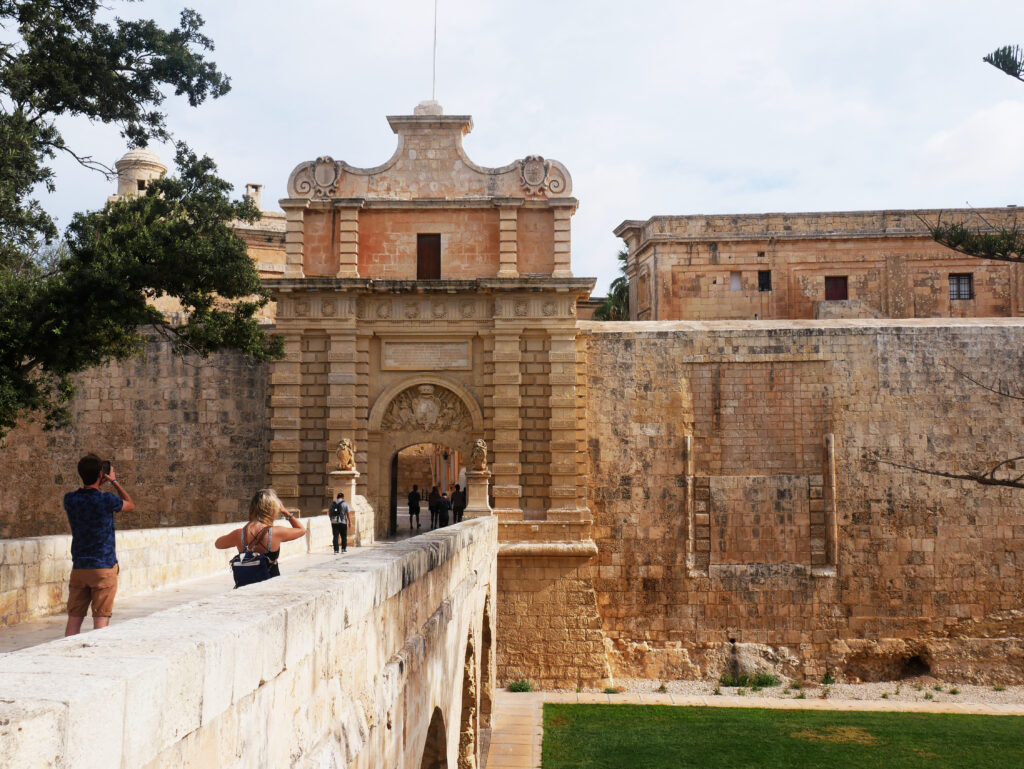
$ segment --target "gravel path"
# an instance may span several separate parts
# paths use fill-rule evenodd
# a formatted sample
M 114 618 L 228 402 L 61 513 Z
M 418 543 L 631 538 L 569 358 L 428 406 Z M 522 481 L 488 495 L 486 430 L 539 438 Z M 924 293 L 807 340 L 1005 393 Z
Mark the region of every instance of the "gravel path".
M 780 699 L 820 698 L 842 700 L 887 700 L 893 702 L 943 702 L 981 704 L 1024 705 L 1024 686 L 1019 685 L 1002 687 L 972 685 L 938 680 L 928 675 L 891 682 L 850 684 L 839 683 L 830 685 L 808 684 L 799 689 L 784 682 L 777 686 L 763 688 L 757 691 L 751 688 L 725 687 L 712 682 L 698 681 L 666 681 L 664 692 L 690 696 L 715 696 L 717 687 L 719 694 L 736 696 L 742 689 L 743 695 L 753 699 L 761 698 Z M 615 686 L 623 692 L 651 692 L 660 691 L 661 682 L 644 679 L 616 679 Z

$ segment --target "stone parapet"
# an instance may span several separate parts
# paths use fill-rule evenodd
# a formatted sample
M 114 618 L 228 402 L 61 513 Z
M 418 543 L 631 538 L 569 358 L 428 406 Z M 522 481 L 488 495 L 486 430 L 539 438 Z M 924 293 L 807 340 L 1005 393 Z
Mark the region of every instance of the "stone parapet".
M 199 767 L 420 766 L 425 752 L 445 756 L 449 766 L 480 767 L 480 724 L 489 725 L 494 683 L 493 625 L 497 543 L 495 522 L 485 518 L 329 562 L 300 574 L 272 580 L 91 633 L 4 655 L 0 659 L 0 766 L 96 769 L 100 767 L 188 766 Z

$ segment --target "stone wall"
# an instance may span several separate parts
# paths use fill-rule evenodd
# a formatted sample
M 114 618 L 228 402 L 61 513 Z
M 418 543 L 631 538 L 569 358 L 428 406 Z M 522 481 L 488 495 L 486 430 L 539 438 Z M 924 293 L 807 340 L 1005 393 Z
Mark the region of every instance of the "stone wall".
M 869 460 L 876 457 L 953 472 L 982 468 L 984 463 L 1020 454 L 1021 402 L 1000 397 L 957 374 L 956 368 L 989 383 L 1019 381 L 1024 322 L 997 319 L 953 322 L 842 321 L 747 323 L 580 324 L 589 335 L 588 399 L 590 506 L 593 513 L 597 602 L 615 674 L 660 677 L 717 675 L 730 652 L 729 640 L 755 645 L 790 671 L 817 676 L 828 670 L 878 670 L 898 646 L 905 660 L 918 655 L 934 670 L 955 668 L 961 680 L 998 675 L 1024 681 L 1024 665 L 1007 665 L 1005 645 L 1021 634 L 1021 596 L 1024 591 L 1024 525 L 1017 491 L 940 478 Z M 838 542 L 838 563 L 827 564 L 820 533 L 825 465 L 821 446 L 827 432 L 835 435 Z M 692 469 L 686 468 L 686 435 L 692 435 Z M 693 494 L 694 523 L 687 522 L 688 492 Z
M 227 588 L 232 584 L 227 564 L 234 551 L 216 550 L 214 540 L 242 524 L 228 523 L 217 525 L 117 531 L 116 544 L 119 566 L 118 599 L 141 594 L 176 583 L 223 573 Z M 63 612 L 66 608 L 69 575 L 71 570 L 71 535 L 0 540 L 0 628 L 34 618 Z M 331 529 L 326 515 L 302 520 L 309 533 L 304 540 L 282 548 L 281 560 L 307 552 L 314 546 L 321 547 L 331 539 Z M 366 508 L 365 500 L 360 497 L 355 504 L 357 510 Z
M 215 354 L 206 358 L 173 356 L 166 342 L 154 341 L 136 358 L 87 371 L 76 378 L 77 395 L 70 405 L 72 427 L 48 432 L 31 422 L 12 431 L 0 447 L 0 458 L 13 470 L 17 480 L 0 487 L 0 538 L 68 533 L 62 502 L 63 494 L 80 486 L 76 461 L 88 451 L 113 460 L 120 481 L 135 501 L 137 510 L 119 521 L 120 528 L 148 528 L 216 523 L 246 518 L 251 494 L 266 483 L 268 439 L 267 408 L 267 368 L 230 353 Z
M 117 767 L 215 766 L 230 769 L 245 767 L 421 767 L 424 754 L 441 756 L 451 766 L 478 768 L 486 745 L 494 683 L 492 650 L 496 552 L 495 521 L 482 519 L 367 551 L 310 570 L 171 609 L 127 623 L 5 655 L 0 660 L 0 765 L 12 767 Z

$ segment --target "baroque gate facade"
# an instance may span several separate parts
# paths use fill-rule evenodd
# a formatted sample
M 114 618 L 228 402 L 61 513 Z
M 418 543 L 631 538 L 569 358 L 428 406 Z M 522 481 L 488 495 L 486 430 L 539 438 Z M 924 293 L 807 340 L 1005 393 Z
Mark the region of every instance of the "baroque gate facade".
M 471 117 L 444 115 L 436 103 L 427 102 L 410 115 L 387 118 L 398 139 L 396 151 L 384 165 L 361 169 L 325 156 L 299 165 L 291 174 L 284 201 L 286 266 L 283 277 L 266 281 L 276 301 L 277 332 L 284 336 L 287 357 L 273 366 L 270 382 L 271 430 L 269 476 L 285 504 L 309 511 L 325 508 L 330 493 L 329 474 L 336 466 L 333 447 L 346 437 L 354 442 L 358 491 L 374 510 L 374 538 L 393 531 L 391 467 L 397 451 L 416 443 L 442 443 L 468 456 L 476 440 L 486 440 L 491 506 L 499 521 L 498 660 L 506 675 L 515 675 L 516 659 L 528 660 L 535 638 L 516 643 L 516 627 L 536 625 L 538 612 L 565 615 L 565 607 L 536 600 L 546 590 L 534 577 L 556 584 L 587 569 L 595 553 L 586 496 L 586 375 L 576 316 L 576 302 L 589 296 L 595 280 L 574 278 L 570 266 L 570 219 L 577 206 L 568 170 L 558 161 L 531 155 L 499 168 L 482 168 L 466 157 L 461 138 L 472 129 Z M 581 669 L 564 670 L 565 681 L 602 680 L 607 674 L 592 586 L 580 600 L 579 627 L 561 627 L 557 641 L 589 627 L 584 644 L 593 647 Z M 502 564 L 509 570 L 502 601 Z

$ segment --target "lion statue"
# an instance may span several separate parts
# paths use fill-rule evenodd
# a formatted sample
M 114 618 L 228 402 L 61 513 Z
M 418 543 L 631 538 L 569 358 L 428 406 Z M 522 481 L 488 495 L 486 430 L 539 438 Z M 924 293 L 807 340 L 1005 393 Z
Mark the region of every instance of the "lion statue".
M 470 461 L 473 470 L 478 471 L 486 470 L 487 466 L 487 445 L 484 439 L 477 439 L 471 452 Z
M 343 438 L 338 444 L 336 453 L 338 460 L 338 470 L 349 471 L 354 469 L 355 459 L 355 448 L 352 440 L 348 438 Z

